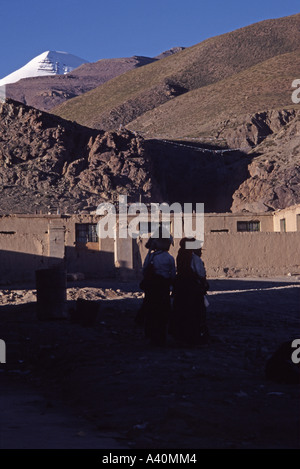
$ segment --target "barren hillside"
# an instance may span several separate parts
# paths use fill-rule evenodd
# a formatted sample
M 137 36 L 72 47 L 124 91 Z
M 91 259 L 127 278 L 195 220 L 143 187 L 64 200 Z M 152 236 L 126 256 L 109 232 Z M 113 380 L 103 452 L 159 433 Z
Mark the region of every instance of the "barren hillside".
M 300 15 L 273 20 L 267 20 L 223 35 L 211 38 L 164 59 L 128 72 L 81 96 L 70 100 L 53 110 L 58 115 L 98 129 L 117 129 L 121 125 L 128 125 L 135 130 L 147 130 L 150 126 L 150 135 L 156 138 L 162 120 L 164 137 L 174 138 L 179 122 L 177 115 L 177 107 L 184 116 L 183 132 L 179 135 L 193 136 L 198 125 L 199 113 L 201 117 L 199 123 L 200 131 L 205 119 L 206 104 L 209 108 L 209 118 L 215 119 L 221 114 L 223 119 L 224 111 L 235 114 L 237 107 L 239 113 L 250 113 L 269 109 L 274 106 L 290 103 L 290 97 L 280 95 L 291 87 L 291 79 L 298 70 L 293 55 L 287 56 L 300 49 Z M 248 91 L 247 84 L 256 91 L 253 98 L 247 101 Z M 288 80 L 279 86 L 279 102 L 277 103 L 277 86 L 280 79 Z M 256 85 L 262 81 L 262 94 Z M 145 120 L 132 122 L 145 114 Z M 284 72 L 285 62 L 289 64 L 286 74 Z M 275 76 L 264 75 L 274 70 Z M 160 125 L 156 126 L 154 119 L 158 119 Z M 268 61 L 274 58 L 273 67 Z M 150 112 L 148 120 L 145 113 Z M 279 68 L 276 76 L 277 64 Z
M 148 64 L 177 53 L 185 48 L 181 47 L 174 47 L 153 58 L 141 56 L 135 56 L 127 58 L 122 58 L 102 59 L 93 63 L 87 63 L 64 75 L 54 75 L 25 78 L 15 83 L 6 85 L 6 94 L 8 98 L 18 101 L 44 111 L 48 111 L 52 108 L 61 104 L 67 100 L 83 94 L 128 71 Z
M 281 115 L 286 116 L 300 107 L 292 102 L 292 83 L 299 73 L 300 67 L 300 57 L 299 50 L 293 52 L 277 56 L 218 82 L 186 93 L 144 114 L 127 125 L 129 129 L 137 131 L 147 138 L 155 137 L 166 138 L 188 139 L 193 138 L 233 148 L 249 148 L 259 143 L 269 123 L 275 129 L 279 128 L 278 124 L 274 126 L 271 122 L 280 111 Z M 259 125 L 255 124 L 255 114 L 261 114 L 258 119 Z M 282 117 L 282 126 L 286 118 Z

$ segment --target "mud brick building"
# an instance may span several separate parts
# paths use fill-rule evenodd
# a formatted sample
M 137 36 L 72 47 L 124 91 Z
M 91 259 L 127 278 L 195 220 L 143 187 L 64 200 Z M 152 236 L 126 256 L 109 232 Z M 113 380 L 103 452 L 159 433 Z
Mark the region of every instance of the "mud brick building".
M 94 214 L 38 215 L 15 214 L 0 216 L 0 283 L 25 282 L 33 282 L 36 269 L 64 266 L 68 273 L 81 273 L 87 278 L 113 278 L 117 276 L 125 280 L 139 277 L 143 260 L 147 252 L 145 244 L 151 232 L 144 229 L 145 237 L 120 239 L 117 234 L 112 238 L 98 239 L 96 227 L 100 217 Z M 204 217 L 204 242 L 203 259 L 210 277 L 246 277 L 255 276 L 270 277 L 286 275 L 300 275 L 300 205 L 281 210 L 263 213 L 206 213 Z M 175 239 L 170 251 L 175 257 L 178 250 L 180 239 Z M 171 214 L 170 228 L 172 233 L 174 228 Z

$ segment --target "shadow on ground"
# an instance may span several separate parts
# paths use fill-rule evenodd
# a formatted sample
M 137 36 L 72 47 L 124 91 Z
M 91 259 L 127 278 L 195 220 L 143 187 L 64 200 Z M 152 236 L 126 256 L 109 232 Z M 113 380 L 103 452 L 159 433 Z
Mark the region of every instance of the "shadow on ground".
M 73 305 L 77 295 L 99 301 L 100 310 L 94 327 L 83 327 L 68 320 L 46 321 L 37 320 L 34 304 L 1 306 L 2 337 L 7 342 L 7 364 L 3 374 L 9 379 L 18 380 L 31 386 L 53 403 L 58 403 L 84 417 L 96 432 L 118 433 L 127 448 L 199 448 L 299 448 L 299 414 L 296 410 L 299 398 L 299 386 L 274 383 L 266 379 L 264 370 L 267 359 L 282 342 L 297 337 L 299 329 L 299 282 L 250 280 L 210 280 L 208 319 L 211 341 L 209 345 L 191 349 L 183 347 L 169 338 L 167 348 L 153 348 L 146 341 L 142 330 L 135 325 L 134 318 L 141 304 L 140 291 L 132 289 L 134 284 L 106 283 L 96 286 L 73 286 L 68 293 L 74 295 L 68 306 Z M 99 288 L 110 297 L 105 299 L 95 296 Z

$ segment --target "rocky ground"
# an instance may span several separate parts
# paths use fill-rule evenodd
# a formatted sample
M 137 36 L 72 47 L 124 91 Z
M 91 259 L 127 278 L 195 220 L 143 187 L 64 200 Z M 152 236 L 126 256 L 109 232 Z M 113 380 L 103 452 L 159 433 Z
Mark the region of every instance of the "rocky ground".
M 169 338 L 166 348 L 153 348 L 146 341 L 142 330 L 135 324 L 134 319 L 142 300 L 142 293 L 134 283 L 128 284 L 105 281 L 68 283 L 68 310 L 74 305 L 77 298 L 89 299 L 99 303 L 100 309 L 94 326 L 84 327 L 67 319 L 47 321 L 38 320 L 36 313 L 36 291 L 29 286 L 10 286 L 0 291 L 1 337 L 7 345 L 7 363 L 1 365 L 2 388 L 14 396 L 15 412 L 27 408 L 32 413 L 26 426 L 16 425 L 14 419 L 9 426 L 9 409 L 5 414 L 7 429 L 2 427 L 1 447 L 30 447 L 28 440 L 31 431 L 33 438 L 49 427 L 46 417 L 56 420 L 57 427 L 65 428 L 60 415 L 72 413 L 74 425 L 72 436 L 77 435 L 78 447 L 100 447 L 107 442 L 107 448 L 201 449 L 206 448 L 299 448 L 299 386 L 268 381 L 265 376 L 265 362 L 283 341 L 299 337 L 299 312 L 300 284 L 297 278 L 276 279 L 210 279 L 208 321 L 211 337 L 210 344 L 196 348 L 185 347 Z M 48 447 L 73 447 L 74 440 L 61 440 L 61 432 L 53 431 L 48 441 Z M 40 395 L 33 408 L 28 406 L 28 393 Z M 37 412 L 45 416 L 45 420 L 36 417 Z

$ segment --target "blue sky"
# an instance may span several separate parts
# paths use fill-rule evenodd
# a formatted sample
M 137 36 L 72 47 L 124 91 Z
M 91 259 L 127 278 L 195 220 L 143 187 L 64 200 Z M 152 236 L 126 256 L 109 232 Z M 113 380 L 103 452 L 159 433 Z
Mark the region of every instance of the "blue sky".
M 266 19 L 292 15 L 300 12 L 300 0 L 253 0 L 246 2 L 239 0 L 222 1 L 218 0 L 172 0 L 55 0 L 0 0 L 1 27 L 0 32 L 1 45 L 0 52 L 0 78 L 19 68 L 36 56 L 47 50 L 55 50 L 68 52 L 93 62 L 102 58 L 127 57 L 134 55 L 154 56 L 172 47 L 179 46 L 191 46 L 207 38 L 227 32 Z

